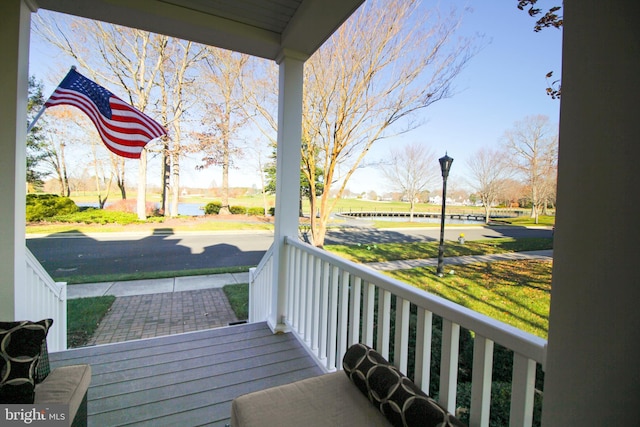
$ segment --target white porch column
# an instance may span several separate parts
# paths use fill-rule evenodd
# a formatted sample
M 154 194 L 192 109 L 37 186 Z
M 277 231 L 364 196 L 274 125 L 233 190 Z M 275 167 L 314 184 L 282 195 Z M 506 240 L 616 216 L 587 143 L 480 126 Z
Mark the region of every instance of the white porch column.
M 301 138 L 303 75 L 303 66 L 306 59 L 285 51 L 278 60 L 279 68 L 279 94 L 278 117 L 277 160 L 274 250 L 274 267 L 273 271 L 272 304 L 268 322 L 273 332 L 283 332 L 287 329 L 283 321 L 286 314 L 286 278 L 287 261 L 284 255 L 284 236 L 290 236 L 296 238 L 298 234 L 298 222 L 300 186 Z
M 25 231 L 26 158 L 26 143 L 28 80 L 28 62 L 30 31 L 30 10 L 23 0 L 5 0 L 0 3 L 0 39 L 3 45 L 0 66 L 0 140 L 0 183 L 0 245 L 0 318 L 4 320 L 12 320 L 20 315 L 18 307 L 26 303 L 21 296 L 20 291 L 26 279 Z
M 640 365 L 637 358 L 640 345 L 640 227 L 637 222 L 640 211 L 640 107 L 640 27 L 637 21 L 637 2 L 628 0 L 605 1 L 597 0 L 564 0 L 564 25 L 561 116 L 559 150 L 558 211 L 555 236 L 553 280 L 542 426 L 609 426 L 638 425 L 640 402 Z

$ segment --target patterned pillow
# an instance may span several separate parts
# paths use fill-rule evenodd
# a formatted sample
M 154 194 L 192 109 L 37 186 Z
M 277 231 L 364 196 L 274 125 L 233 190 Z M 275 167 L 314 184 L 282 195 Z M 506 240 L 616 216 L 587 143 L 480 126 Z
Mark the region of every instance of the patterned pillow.
M 33 403 L 34 399 L 35 379 L 36 369 L 41 351 L 48 331 L 53 321 L 49 319 L 45 319 L 38 322 L 23 321 L 13 322 L 0 322 L 0 403 Z
M 42 343 L 40 352 L 38 360 L 36 367 L 35 378 L 35 384 L 39 384 L 49 375 L 50 371 L 50 366 L 48 354 L 48 350 L 47 339 L 44 339 Z M 54 320 L 48 319 L 52 322 L 50 322 L 48 328 L 50 328 Z
M 394 426 L 402 427 L 423 426 L 440 426 L 444 427 L 465 426 L 421 390 L 407 377 L 374 350 L 363 344 L 355 344 L 348 349 L 343 359 L 343 367 L 346 374 L 357 387 L 385 416 Z

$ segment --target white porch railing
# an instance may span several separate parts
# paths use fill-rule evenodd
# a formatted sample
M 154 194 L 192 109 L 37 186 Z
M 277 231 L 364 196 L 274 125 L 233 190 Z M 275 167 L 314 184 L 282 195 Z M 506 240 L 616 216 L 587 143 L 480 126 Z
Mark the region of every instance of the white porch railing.
M 248 319 L 249 323 L 265 321 L 269 314 L 270 306 L 269 302 L 271 298 L 273 274 L 273 259 L 274 245 L 272 244 L 263 257 L 260 263 L 255 268 L 251 268 L 249 272 L 249 281 L 250 285 L 249 300 L 249 310 Z
M 26 247 L 26 282 L 20 292 L 23 303 L 18 305 L 16 312 L 17 318 L 36 321 L 46 318 L 52 318 L 54 322 L 47 335 L 47 345 L 50 352 L 62 351 L 67 349 L 67 294 L 66 283 L 55 283 L 30 251 Z
M 287 324 L 320 365 L 328 371 L 341 369 L 341 359 L 350 344 L 361 342 L 373 347 L 384 356 L 389 358 L 392 337 L 393 348 L 392 362 L 405 374 L 410 363 L 415 367 L 414 381 L 425 391 L 429 391 L 433 315 L 442 317 L 442 340 L 439 389 L 439 403 L 452 413 L 456 413 L 456 400 L 460 328 L 466 328 L 474 334 L 470 419 L 470 426 L 488 426 L 494 342 L 514 351 L 510 420 L 510 426 L 531 426 L 533 417 L 536 363 L 544 364 L 546 349 L 545 340 L 384 275 L 294 239 L 286 238 L 287 274 Z M 250 307 L 250 311 L 256 313 L 252 321 L 265 321 L 270 305 L 271 270 L 265 267 L 273 262 L 270 254 L 252 274 L 250 304 L 263 307 Z M 417 312 L 414 360 L 409 361 L 410 310 L 412 305 Z M 392 298 L 395 299 L 395 320 L 392 328 L 391 315 Z

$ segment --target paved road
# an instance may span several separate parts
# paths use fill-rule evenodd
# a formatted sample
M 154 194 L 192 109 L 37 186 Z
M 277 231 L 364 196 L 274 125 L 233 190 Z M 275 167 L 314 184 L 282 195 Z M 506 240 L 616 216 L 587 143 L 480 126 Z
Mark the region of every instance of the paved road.
M 255 231 L 250 233 L 214 233 L 154 234 L 125 233 L 84 235 L 71 237 L 60 235 L 44 238 L 27 238 L 27 246 L 48 272 L 57 277 L 64 277 L 65 273 L 74 274 L 101 274 L 119 272 L 136 272 L 175 271 L 227 266 L 244 266 L 257 265 L 273 240 L 273 233 L 269 232 Z
M 440 241 L 440 231 L 439 227 L 412 229 L 400 229 L 380 230 L 364 227 L 345 227 L 345 228 L 328 233 L 325 244 L 385 243 L 419 241 Z M 528 237 L 551 237 L 551 230 L 546 228 L 507 227 L 447 226 L 445 230 L 445 240 L 456 240 L 460 233 L 464 233 L 467 240 L 474 240 L 503 237 L 523 238 Z
M 190 270 L 202 268 L 257 265 L 273 240 L 273 233 L 268 231 L 252 231 L 248 232 L 174 233 L 161 234 L 121 233 L 68 236 L 63 234 L 45 237 L 32 237 L 27 239 L 27 245 L 48 272 L 57 277 L 64 277 L 65 273 L 72 274 L 100 274 L 118 272 L 142 272 Z M 328 233 L 326 244 L 378 243 L 426 240 L 439 241 L 439 228 L 391 230 L 377 230 L 364 227 L 351 227 Z M 448 227 L 444 239 L 453 240 L 463 231 L 469 240 L 497 237 L 547 237 L 551 235 L 550 230 L 513 227 L 503 228 L 468 227 L 462 228 Z

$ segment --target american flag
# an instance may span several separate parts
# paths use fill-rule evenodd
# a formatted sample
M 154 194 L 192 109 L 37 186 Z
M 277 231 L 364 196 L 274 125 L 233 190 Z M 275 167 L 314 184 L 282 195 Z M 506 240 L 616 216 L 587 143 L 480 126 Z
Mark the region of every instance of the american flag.
M 140 158 L 141 152 L 145 145 L 151 140 L 167 134 L 166 130 L 158 123 L 146 115 L 120 99 L 108 90 L 82 75 L 72 68 L 47 101 L 45 107 L 60 105 L 71 105 L 80 109 L 93 121 L 104 143 L 110 151 L 120 156 L 128 158 Z

